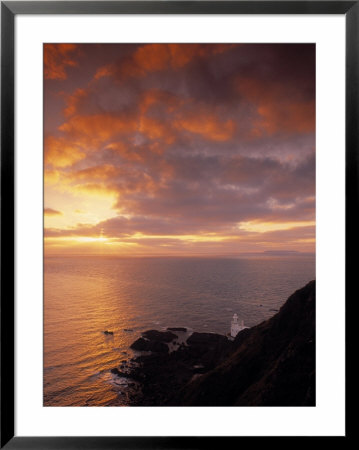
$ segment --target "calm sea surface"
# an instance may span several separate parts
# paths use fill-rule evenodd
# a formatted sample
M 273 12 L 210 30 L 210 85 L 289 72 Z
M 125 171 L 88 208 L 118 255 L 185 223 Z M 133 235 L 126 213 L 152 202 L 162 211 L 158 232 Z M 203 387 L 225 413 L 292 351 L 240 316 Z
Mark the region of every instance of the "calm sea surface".
M 253 259 L 150 258 L 131 259 L 108 257 L 49 257 L 45 259 L 44 332 L 44 406 L 76 406 L 128 405 L 128 401 L 120 382 L 112 376 L 110 369 L 132 356 L 129 346 L 144 330 L 165 328 L 169 326 L 185 326 L 197 331 L 227 334 L 234 311 L 249 326 L 255 325 L 275 314 L 274 309 L 278 309 L 294 291 L 315 278 L 315 258 L 309 256 Z M 113 336 L 104 336 L 103 330 L 115 331 Z

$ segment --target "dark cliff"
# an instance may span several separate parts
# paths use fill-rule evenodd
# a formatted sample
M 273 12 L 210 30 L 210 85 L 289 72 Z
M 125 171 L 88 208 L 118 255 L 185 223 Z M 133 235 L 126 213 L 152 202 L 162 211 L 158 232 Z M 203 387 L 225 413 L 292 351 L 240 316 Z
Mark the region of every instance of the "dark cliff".
M 170 353 L 153 349 L 154 353 L 137 358 L 138 367 L 130 375 L 142 385 L 140 395 L 133 400 L 133 404 L 145 406 L 315 406 L 315 280 L 291 295 L 277 314 L 267 321 L 239 333 L 233 342 L 220 335 L 208 333 L 193 333 L 185 345 L 181 345 L 178 350 Z M 153 344 L 158 344 L 156 338 Z
M 170 404 L 187 406 L 191 405 L 212 406 L 315 406 L 315 281 L 313 281 L 291 295 L 277 314 L 270 319 L 252 328 L 244 330 L 238 334 L 234 342 L 234 349 L 229 356 L 215 368 L 183 387 L 179 393 L 170 400 Z

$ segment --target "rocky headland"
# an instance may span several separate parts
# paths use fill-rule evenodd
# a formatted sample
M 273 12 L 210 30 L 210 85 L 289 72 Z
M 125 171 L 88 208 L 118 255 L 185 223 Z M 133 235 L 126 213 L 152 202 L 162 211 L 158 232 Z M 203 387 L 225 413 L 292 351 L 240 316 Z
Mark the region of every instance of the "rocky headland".
M 131 393 L 131 404 L 141 406 L 315 406 L 315 280 L 291 295 L 279 311 L 271 318 L 254 327 L 242 330 L 232 341 L 226 336 L 213 333 L 190 333 L 186 328 L 178 327 L 169 328 L 165 331 L 148 330 L 131 345 L 131 349 L 142 352 L 128 363 L 112 369 L 114 376 L 125 377 L 132 380 L 136 387 Z

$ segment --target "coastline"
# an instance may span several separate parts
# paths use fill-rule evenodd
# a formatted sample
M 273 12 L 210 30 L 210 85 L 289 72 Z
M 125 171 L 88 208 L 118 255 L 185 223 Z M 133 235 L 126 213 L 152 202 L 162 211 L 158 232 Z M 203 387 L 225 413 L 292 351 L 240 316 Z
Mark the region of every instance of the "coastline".
M 138 356 L 112 369 L 113 377 L 127 379 L 129 389 L 127 393 L 131 405 L 138 406 L 315 406 L 315 280 L 291 295 L 279 311 L 271 318 L 253 327 L 242 330 L 233 340 L 216 333 L 205 333 L 191 332 L 180 327 L 169 327 L 166 331 L 148 330 L 130 346 L 134 349 L 141 352 Z

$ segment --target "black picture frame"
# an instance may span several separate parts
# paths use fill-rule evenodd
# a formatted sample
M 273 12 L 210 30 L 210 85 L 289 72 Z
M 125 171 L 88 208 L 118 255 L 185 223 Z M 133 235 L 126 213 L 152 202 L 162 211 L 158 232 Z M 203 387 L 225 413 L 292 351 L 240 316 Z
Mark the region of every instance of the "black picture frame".
M 349 343 L 348 326 L 350 293 L 356 293 L 354 282 L 355 278 L 354 253 L 358 246 L 358 231 L 359 227 L 357 215 L 359 185 L 358 179 L 359 131 L 359 1 L 25 1 L 3 1 L 1 6 L 1 221 L 1 436 L 0 447 L 10 449 L 191 449 L 233 445 L 243 445 L 246 437 L 110 437 L 35 437 L 15 436 L 14 431 L 15 416 L 14 399 L 14 244 L 14 151 L 14 23 L 16 15 L 21 14 L 320 14 L 325 15 L 334 14 L 345 15 L 346 26 L 346 239 L 346 342 Z M 347 373 L 346 390 L 346 432 L 345 439 L 352 437 L 348 403 L 350 400 L 348 394 L 349 373 Z M 282 444 L 286 446 L 291 438 L 281 437 Z M 261 443 L 263 438 L 256 437 Z

